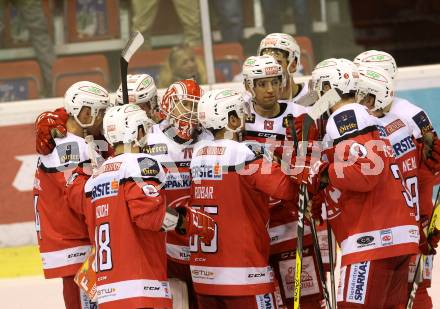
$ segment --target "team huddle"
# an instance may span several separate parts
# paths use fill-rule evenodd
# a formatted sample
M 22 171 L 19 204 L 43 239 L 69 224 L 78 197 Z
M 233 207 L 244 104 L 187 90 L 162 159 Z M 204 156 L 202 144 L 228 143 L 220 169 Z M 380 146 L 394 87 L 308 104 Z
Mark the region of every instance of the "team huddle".
M 65 308 L 276 308 L 334 308 L 363 308 L 433 308 L 427 290 L 430 286 L 433 256 L 440 237 L 440 231 L 431 223 L 433 186 L 440 181 L 440 142 L 427 114 L 414 104 L 394 96 L 394 79 L 398 69 L 393 57 L 385 52 L 367 50 L 352 61 L 334 58 L 322 61 L 314 68 L 309 85 L 295 83 L 293 76 L 300 64 L 300 49 L 292 36 L 274 32 L 262 40 L 256 56 L 246 58 L 242 71 L 244 86 L 241 92 L 231 89 L 202 90 L 194 80 L 179 80 L 170 85 L 159 101 L 153 78 L 146 74 L 128 75 L 128 104 L 124 104 L 122 86 L 117 91 L 116 102 L 110 102 L 108 90 L 87 80 L 75 83 L 66 91 L 63 108 L 41 114 L 36 121 L 36 148 L 40 155 L 34 182 L 34 203 L 36 228 L 45 278 L 62 278 Z M 337 252 L 341 258 L 339 282 L 335 282 L 334 275 Z

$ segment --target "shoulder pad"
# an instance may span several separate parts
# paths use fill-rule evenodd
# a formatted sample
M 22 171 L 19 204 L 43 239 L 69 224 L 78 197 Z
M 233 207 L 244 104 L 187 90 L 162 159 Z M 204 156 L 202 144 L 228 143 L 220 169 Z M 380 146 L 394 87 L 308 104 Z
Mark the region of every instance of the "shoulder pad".
M 423 135 L 427 133 L 428 132 L 433 131 L 433 127 L 432 124 L 427 115 L 422 109 L 421 111 L 412 117 L 413 120 L 420 130 L 422 134 Z
M 144 177 L 154 177 L 158 176 L 161 171 L 161 169 L 159 163 L 154 159 L 150 157 L 138 157 L 137 160 L 140 171 L 140 175 Z

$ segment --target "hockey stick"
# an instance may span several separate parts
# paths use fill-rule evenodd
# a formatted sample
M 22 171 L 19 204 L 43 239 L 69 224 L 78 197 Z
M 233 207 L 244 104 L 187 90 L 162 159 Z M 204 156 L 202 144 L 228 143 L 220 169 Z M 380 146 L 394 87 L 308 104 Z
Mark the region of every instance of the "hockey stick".
M 332 308 L 336 309 L 336 292 L 335 275 L 334 270 L 335 272 L 335 267 L 333 258 L 333 240 L 332 231 L 331 229 L 327 217 L 326 222 L 327 220 L 327 232 L 329 255 L 330 273 L 330 277 L 331 283 L 330 281 L 331 286 Z
M 335 272 L 334 257 L 333 252 L 336 256 L 336 251 L 337 250 L 333 251 L 333 235 L 331 227 L 329 223 L 327 211 L 326 212 L 326 221 L 327 241 L 329 253 L 328 255 L 330 267 L 330 278 L 331 300 L 331 304 L 333 309 L 337 309 L 336 298 L 336 293 Z M 325 134 L 325 130 L 324 115 L 321 116 L 318 122 L 318 133 L 319 131 L 318 137 L 321 142 L 323 139 Z M 323 269 L 323 273 L 325 273 L 324 271 Z
M 301 284 L 302 260 L 304 229 L 304 215 L 307 204 L 308 197 L 307 186 L 305 183 L 301 183 L 299 192 L 298 211 L 297 240 L 295 267 L 294 294 L 294 309 L 300 308 Z M 297 147 L 300 154 L 306 155 L 309 130 L 311 126 L 320 116 L 326 112 L 337 102 L 341 99 L 336 90 L 332 89 L 325 93 L 322 97 L 315 102 L 308 112 L 303 121 L 302 132 L 302 136 L 301 138 L 303 142 L 301 148 Z M 292 136 L 296 136 L 296 133 L 292 127 Z
M 326 302 L 326 306 L 331 309 L 333 308 L 331 303 L 329 294 L 326 282 L 326 279 L 323 264 L 322 257 L 319 245 L 319 239 L 318 239 L 316 227 L 315 220 L 311 219 L 311 231 L 313 240 L 313 244 L 315 251 L 315 255 L 317 260 L 318 268 L 318 272 L 323 290 L 324 298 Z
M 133 55 L 139 48 L 143 43 L 144 39 L 141 33 L 137 31 L 132 33 L 131 34 L 127 43 L 122 51 L 120 61 L 120 69 L 121 79 L 123 98 L 123 104 L 127 104 L 129 103 L 128 99 L 127 78 L 128 64 L 130 60 Z
M 412 309 L 417 290 L 418 288 L 419 282 L 422 278 L 421 277 L 423 274 L 423 268 L 421 271 L 420 268 L 423 267 L 422 260 L 424 260 L 425 255 L 420 254 L 419 260 L 418 260 L 413 279 L 411 285 L 411 290 L 409 293 L 406 309 Z M 440 208 L 438 203 L 440 192 L 440 188 L 439 186 L 437 193 L 433 209 L 429 223 L 427 237 L 429 237 L 430 233 L 433 231 L 440 216 Z

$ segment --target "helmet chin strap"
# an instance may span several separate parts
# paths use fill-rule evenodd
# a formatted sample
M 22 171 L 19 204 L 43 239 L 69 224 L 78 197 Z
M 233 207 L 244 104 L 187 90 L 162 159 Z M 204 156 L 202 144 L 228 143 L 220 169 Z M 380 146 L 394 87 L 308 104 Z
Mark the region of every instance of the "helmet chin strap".
M 93 115 L 92 117 L 92 121 L 88 124 L 84 124 L 78 119 L 78 115 L 74 115 L 74 118 L 78 125 L 86 131 L 88 128 L 93 126 L 96 118 L 96 115 Z

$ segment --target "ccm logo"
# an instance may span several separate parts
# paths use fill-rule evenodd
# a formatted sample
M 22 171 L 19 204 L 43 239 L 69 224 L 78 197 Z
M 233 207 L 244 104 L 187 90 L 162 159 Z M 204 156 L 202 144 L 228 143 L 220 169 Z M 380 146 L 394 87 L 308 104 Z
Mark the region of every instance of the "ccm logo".
M 265 277 L 265 273 L 256 273 L 254 274 L 250 274 L 249 273 L 248 278 L 254 278 Z
M 160 289 L 160 287 L 146 286 L 144 286 L 144 290 L 155 291 L 159 291 Z
M 77 253 L 69 254 L 67 258 L 71 259 L 70 258 L 85 256 L 87 254 L 84 252 L 79 252 L 81 253 Z

